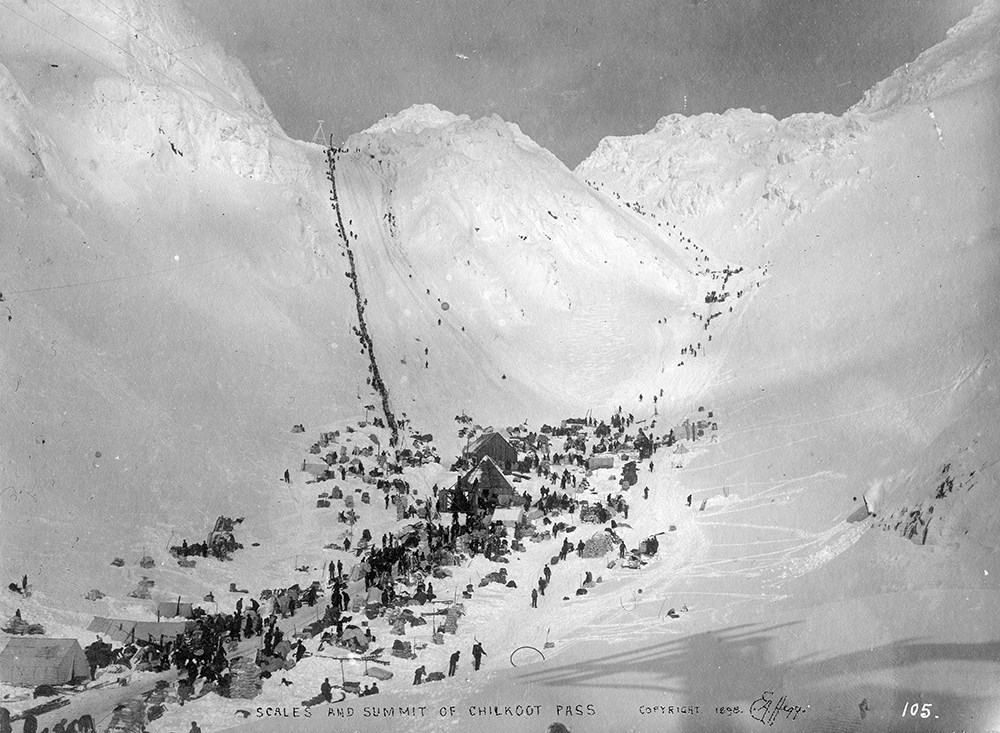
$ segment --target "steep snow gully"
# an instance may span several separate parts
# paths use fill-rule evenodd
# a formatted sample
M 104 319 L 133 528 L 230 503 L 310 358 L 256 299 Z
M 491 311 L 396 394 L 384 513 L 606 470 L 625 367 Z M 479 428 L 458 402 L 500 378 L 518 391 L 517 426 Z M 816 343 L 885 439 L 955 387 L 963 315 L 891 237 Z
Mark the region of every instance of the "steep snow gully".
M 365 317 L 366 300 L 361 293 L 354 253 L 342 218 L 341 209 L 337 193 L 336 174 L 336 156 L 338 152 L 331 144 L 326 151 L 328 166 L 328 177 L 331 187 L 331 203 L 336 216 L 337 230 L 347 254 L 350 269 L 347 275 L 351 282 L 351 288 L 354 294 L 358 320 L 358 336 L 363 349 L 369 357 L 369 383 L 380 396 L 383 413 L 392 437 L 392 446 L 399 444 L 399 432 L 398 423 L 392 410 L 388 388 L 382 378 L 375 353 L 375 349 Z

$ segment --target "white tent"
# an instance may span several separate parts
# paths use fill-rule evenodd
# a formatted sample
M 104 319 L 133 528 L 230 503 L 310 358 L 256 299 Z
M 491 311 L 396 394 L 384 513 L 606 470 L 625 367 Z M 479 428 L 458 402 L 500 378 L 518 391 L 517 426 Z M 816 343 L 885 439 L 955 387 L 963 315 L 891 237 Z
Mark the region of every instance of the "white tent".
M 492 522 L 500 522 L 507 527 L 515 527 L 525 522 L 525 511 L 523 506 L 515 506 L 507 508 L 497 508 L 493 513 Z
M 27 637 L 11 637 L 0 639 L 0 682 L 21 686 L 55 685 L 69 682 L 77 678 L 89 678 L 89 666 L 83 651 L 76 639 L 57 639 L 31 636 Z

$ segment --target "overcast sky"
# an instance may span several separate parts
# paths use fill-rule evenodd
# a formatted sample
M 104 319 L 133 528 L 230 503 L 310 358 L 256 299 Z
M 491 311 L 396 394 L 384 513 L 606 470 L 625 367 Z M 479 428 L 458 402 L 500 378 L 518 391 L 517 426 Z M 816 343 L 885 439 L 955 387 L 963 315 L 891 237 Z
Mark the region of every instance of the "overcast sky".
M 285 0 L 184 0 L 188 8 L 245 65 L 288 134 L 310 140 L 321 118 L 335 142 L 415 103 L 430 102 L 446 110 L 478 117 L 497 112 L 573 167 L 605 136 L 647 132 L 661 116 L 677 112 L 692 114 L 745 107 L 782 117 L 801 111 L 844 112 L 870 86 L 942 39 L 950 26 L 971 12 L 977 0 Z

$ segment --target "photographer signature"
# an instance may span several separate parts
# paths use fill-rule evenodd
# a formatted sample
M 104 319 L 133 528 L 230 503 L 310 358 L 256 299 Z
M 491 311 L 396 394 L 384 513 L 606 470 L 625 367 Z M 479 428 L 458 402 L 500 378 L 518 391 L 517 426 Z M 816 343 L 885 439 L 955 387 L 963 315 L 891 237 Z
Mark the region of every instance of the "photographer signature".
M 805 712 L 805 708 L 792 704 L 783 694 L 776 700 L 774 691 L 764 691 L 760 697 L 751 704 L 749 710 L 751 717 L 764 725 L 773 726 L 782 714 L 786 720 L 795 720 L 798 715 Z

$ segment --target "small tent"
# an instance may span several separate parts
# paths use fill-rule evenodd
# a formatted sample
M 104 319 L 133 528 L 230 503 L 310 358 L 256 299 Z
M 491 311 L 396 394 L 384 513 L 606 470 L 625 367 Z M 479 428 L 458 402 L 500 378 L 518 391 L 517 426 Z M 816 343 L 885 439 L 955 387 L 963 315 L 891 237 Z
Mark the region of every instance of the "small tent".
M 497 508 L 493 513 L 491 522 L 501 522 L 505 527 L 512 528 L 516 527 L 525 523 L 525 511 L 522 505 L 508 508 Z
M 158 619 L 164 619 L 177 617 L 188 618 L 193 618 L 193 604 L 189 602 L 183 602 L 179 601 L 171 601 L 157 602 L 156 611 Z
M 13 685 L 29 687 L 64 684 L 78 678 L 89 678 L 89 665 L 83 651 L 76 639 L 58 639 L 39 637 L 14 637 L 0 639 L 0 682 Z
M 689 452 L 689 449 L 686 448 L 683 443 L 678 443 L 676 448 L 672 451 L 676 454 L 684 454 Z
M 589 458 L 587 462 L 587 467 L 589 470 L 593 470 L 605 468 L 614 468 L 614 455 L 602 454 L 600 455 L 594 455 Z
M 161 638 L 172 639 L 178 635 L 185 633 L 193 628 L 192 622 L 179 620 L 171 621 L 140 621 L 95 617 L 87 629 L 119 642 L 128 643 L 138 640 L 158 642 Z

